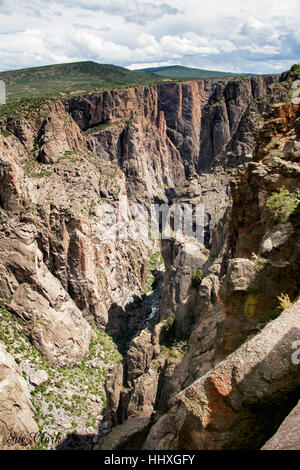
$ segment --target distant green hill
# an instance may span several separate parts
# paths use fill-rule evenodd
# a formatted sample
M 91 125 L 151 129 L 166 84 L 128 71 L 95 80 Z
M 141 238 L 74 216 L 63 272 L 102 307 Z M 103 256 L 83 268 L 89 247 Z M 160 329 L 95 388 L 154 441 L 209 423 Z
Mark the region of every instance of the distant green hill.
M 149 68 L 141 69 L 141 71 L 148 72 L 152 73 L 159 76 L 172 78 L 175 79 L 207 79 L 216 78 L 246 75 L 244 74 L 237 74 L 225 72 L 217 71 L 213 71 L 195 68 L 186 67 L 184 66 L 175 65 L 173 66 L 169 66 Z
M 0 72 L 0 80 L 4 81 L 6 85 L 7 97 L 7 102 L 17 101 L 24 98 L 41 97 L 50 97 L 74 94 L 78 92 L 85 92 L 102 91 L 106 89 L 119 88 L 159 82 L 161 78 L 147 71 L 131 71 L 125 68 L 112 65 L 100 64 L 90 61 L 85 62 L 70 63 L 23 69 L 5 72 Z

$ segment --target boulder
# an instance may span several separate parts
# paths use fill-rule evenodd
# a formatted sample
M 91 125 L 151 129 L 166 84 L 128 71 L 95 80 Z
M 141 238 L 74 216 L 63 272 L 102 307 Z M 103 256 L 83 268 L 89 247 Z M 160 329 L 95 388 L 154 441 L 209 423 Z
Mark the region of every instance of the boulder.
M 32 385 L 36 386 L 40 386 L 44 384 L 50 378 L 45 370 L 30 370 L 29 375 L 29 381 Z

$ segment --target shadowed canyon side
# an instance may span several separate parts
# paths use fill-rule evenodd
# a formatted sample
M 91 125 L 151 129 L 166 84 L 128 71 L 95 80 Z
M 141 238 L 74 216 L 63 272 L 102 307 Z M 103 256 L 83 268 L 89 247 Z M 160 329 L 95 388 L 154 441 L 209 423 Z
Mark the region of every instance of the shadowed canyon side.
M 14 415 L 6 407 L 1 415 L 1 436 L 14 432 L 21 437 L 27 429 L 60 432 L 64 448 L 162 448 L 167 449 L 248 447 L 254 432 L 261 436 L 250 445 L 258 449 L 269 439 L 296 403 L 299 384 L 296 365 L 281 366 L 260 398 L 251 392 L 275 359 L 286 365 L 290 351 L 285 344 L 297 338 L 299 302 L 265 328 L 272 312 L 279 315 L 277 297 L 284 294 L 293 302 L 299 292 L 299 213 L 295 210 L 285 222 L 274 223 L 267 208 L 269 198 L 283 186 L 290 196 L 299 190 L 299 104 L 288 103 L 293 74 L 284 75 L 166 83 L 56 99 L 34 100 L 18 104 L 12 112 L 9 106 L 0 107 L 0 316 L 3 381 L 8 373 L 12 385 L 18 383 L 18 405 L 26 417 Z M 150 204 L 204 204 L 204 245 L 187 236 L 160 240 L 152 236 L 142 223 L 134 237 L 116 236 L 115 227 L 118 222 L 118 235 L 129 234 L 136 217 L 127 209 L 135 203 Z M 243 358 L 248 346 L 253 353 L 253 377 L 244 366 Z M 239 441 L 239 427 L 234 424 L 244 418 L 249 434 Z M 265 430 L 263 421 L 277 406 L 278 411 Z M 102 442 L 106 415 L 110 432 Z M 215 381 L 230 381 L 233 374 L 231 390 Z M 236 411 L 227 421 L 228 407 Z M 276 343 L 283 345 L 277 358 Z M 184 435 L 189 437 L 191 447 L 187 447 Z M 35 375 L 45 377 L 36 383 Z M 254 353 L 257 342 L 259 358 Z
M 251 428 L 247 441 L 230 441 L 230 424 L 228 429 L 229 439 L 224 445 L 192 440 L 187 444 L 173 440 L 176 424 L 181 422 L 181 411 L 176 412 L 177 394 L 201 377 L 248 339 L 259 333 L 266 323 L 280 314 L 283 308 L 278 299 L 284 293 L 287 299 L 296 299 L 299 294 L 299 233 L 296 213 L 286 226 L 274 223 L 267 207 L 268 199 L 283 186 L 292 193 L 299 194 L 297 151 L 299 104 L 275 104 L 286 100 L 291 84 L 283 75 L 274 87 L 273 94 L 259 97 L 251 102 L 236 125 L 236 131 L 216 160 L 208 174 L 203 173 L 196 179 L 190 178 L 187 184 L 177 191 L 177 201 L 203 202 L 208 209 L 206 231 L 206 251 L 189 239 L 162 241 L 162 250 L 166 271 L 159 316 L 149 329 L 134 339 L 123 363 L 123 382 L 120 378 L 121 366 L 117 368 L 107 381 L 106 388 L 112 424 L 122 423 L 114 431 L 114 449 L 129 446 L 135 425 L 145 430 L 157 420 L 145 444 L 146 449 L 182 449 L 259 447 L 274 433 L 279 423 L 292 407 L 299 392 L 299 367 L 295 367 L 296 374 L 291 389 L 291 398 L 285 403 L 284 391 L 278 389 L 278 412 L 270 426 L 260 430 L 260 441 L 251 442 Z M 264 422 L 274 410 L 256 402 Z M 245 233 L 244 245 L 249 249 L 247 253 L 237 252 L 232 245 L 243 239 Z M 189 415 L 187 419 L 192 433 L 199 429 L 199 424 Z M 103 449 L 111 443 L 109 436 L 99 447 Z M 295 339 L 300 330 L 295 316 Z M 267 157 L 261 162 L 259 154 L 262 150 Z M 262 228 L 259 232 L 256 221 L 260 218 Z M 230 209 L 230 192 L 233 197 L 233 208 Z M 251 232 L 256 244 L 251 247 Z M 250 415 L 249 420 L 256 421 L 257 417 Z M 161 433 L 160 441 L 155 437 L 157 432 Z M 118 445 L 118 429 L 122 438 Z M 186 429 L 181 428 L 182 435 L 186 435 Z M 283 361 L 290 360 L 288 353 Z M 138 421 L 148 416 L 148 421 Z M 249 162 L 235 169 L 242 162 Z M 172 406 L 168 414 L 160 418 Z M 152 352 L 148 342 L 152 342 Z

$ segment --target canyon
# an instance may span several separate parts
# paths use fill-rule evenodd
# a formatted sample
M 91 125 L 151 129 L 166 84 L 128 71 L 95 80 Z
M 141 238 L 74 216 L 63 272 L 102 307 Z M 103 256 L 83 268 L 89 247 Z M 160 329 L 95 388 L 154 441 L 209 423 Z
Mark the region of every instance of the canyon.
M 0 448 L 171 449 L 179 450 L 280 448 L 280 441 L 276 436 L 286 426 L 287 448 L 297 448 L 297 420 L 300 380 L 298 360 L 293 361 L 294 346 L 300 338 L 299 267 L 299 177 L 300 103 L 291 93 L 299 75 L 298 68 L 277 76 L 268 75 L 156 84 L 60 98 L 23 101 L 14 107 L 0 106 L 0 387 L 1 393 Z M 139 225 L 131 208 L 138 205 L 150 210 L 152 204 L 204 206 L 203 243 L 189 235 L 156 236 L 143 221 Z M 39 432 L 61 435 L 61 445 L 26 441 L 22 447 L 22 436 Z M 274 197 L 284 199 L 285 217 L 274 218 Z M 10 443 L 11 434 L 20 438 Z

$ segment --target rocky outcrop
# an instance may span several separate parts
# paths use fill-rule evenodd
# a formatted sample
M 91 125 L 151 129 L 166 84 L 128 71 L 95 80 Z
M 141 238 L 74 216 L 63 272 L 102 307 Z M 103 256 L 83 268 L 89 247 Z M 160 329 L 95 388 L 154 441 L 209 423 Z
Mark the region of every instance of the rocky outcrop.
M 195 297 L 196 292 L 192 285 L 191 279 L 201 268 L 202 270 L 207 258 L 201 251 L 202 246 L 194 240 L 183 239 L 182 241 L 168 240 L 162 242 L 162 255 L 165 261 L 165 276 L 164 283 L 165 287 L 163 292 L 162 301 L 160 308 L 160 319 L 165 320 L 169 318 L 173 318 L 176 337 L 180 337 L 191 331 L 192 327 L 196 322 L 195 313 L 195 302 L 192 302 L 191 297 Z
M 1 217 L 7 219 L 5 211 L 9 211 L 13 213 L 18 213 L 24 202 L 25 195 L 24 194 L 23 171 L 18 164 L 18 155 L 24 153 L 24 149 L 17 140 L 17 139 L 10 142 L 0 134 L 0 169 L 1 167 L 0 176 L 0 200 L 1 206 L 4 210 L 1 211 Z
M 90 341 L 92 337 L 92 331 L 89 325 L 73 302 L 65 292 L 60 284 L 50 275 L 44 277 L 48 282 L 47 286 L 46 297 L 40 294 L 32 288 L 29 284 L 25 283 L 20 284 L 14 293 L 11 301 L 8 305 L 9 309 L 24 321 L 24 331 L 29 337 L 36 349 L 39 351 L 49 364 L 53 364 L 59 366 L 64 366 L 80 362 L 88 353 Z M 47 298 L 50 291 L 54 296 Z
M 228 318 L 227 333 L 225 333 L 224 348 L 233 349 L 245 335 L 272 316 L 278 307 L 278 297 L 283 293 L 293 299 L 297 298 L 299 287 L 299 223 L 297 211 L 285 220 L 275 221 L 267 205 L 268 199 L 282 187 L 292 194 L 299 194 L 299 163 L 286 160 L 280 150 L 289 141 L 296 141 L 294 124 L 299 112 L 294 105 L 285 104 L 275 107 L 274 113 L 288 116 L 289 126 L 281 126 L 280 134 L 275 131 L 270 136 L 270 131 L 274 118 L 267 120 L 258 137 L 259 146 L 256 155 L 257 161 L 263 153 L 262 160 L 250 163 L 239 169 L 231 184 L 231 190 L 233 201 L 229 240 L 229 248 L 232 256 L 227 275 L 224 301 L 226 305 Z M 269 144 L 270 140 L 276 146 L 276 150 Z M 267 141 L 262 140 L 268 131 Z
M 276 428 L 298 397 L 300 383 L 299 366 L 293 362 L 293 343 L 299 338 L 300 326 L 300 304 L 298 301 L 294 306 L 288 309 L 277 319 L 265 327 L 261 333 L 240 347 L 212 370 L 194 382 L 176 396 L 176 402 L 169 412 L 154 425 L 143 447 L 145 449 L 177 449 L 184 450 L 207 449 L 252 449 L 259 448 Z
M 172 396 L 213 367 L 223 358 L 242 344 L 245 339 L 258 332 L 267 321 L 276 317 L 280 310 L 278 297 L 284 295 L 291 299 L 297 298 L 299 290 L 298 247 L 299 243 L 299 224 L 297 212 L 284 224 L 274 224 L 270 219 L 270 215 L 266 205 L 267 199 L 282 185 L 294 192 L 298 189 L 297 163 L 279 161 L 269 154 L 263 162 L 246 164 L 238 170 L 239 177 L 235 176 L 231 183 L 231 193 L 234 200 L 229 224 L 220 224 L 222 236 L 215 230 L 214 247 L 206 264 L 203 268 L 204 277 L 198 289 L 197 295 L 186 302 L 186 309 L 190 309 L 194 315 L 198 311 L 197 324 L 193 329 L 187 352 L 182 362 L 177 365 L 172 376 L 166 383 L 162 395 L 167 403 L 172 403 Z M 292 123 L 297 121 L 291 120 L 288 139 L 295 142 L 295 130 Z M 280 134 L 284 147 L 287 134 Z M 274 173 L 275 159 L 278 170 Z M 229 232 L 229 240 L 227 245 L 226 236 Z M 283 105 L 283 109 L 289 109 L 288 105 Z M 286 172 L 287 166 L 290 170 L 287 177 Z
M 298 187 L 298 165 L 296 160 L 288 160 L 287 151 L 281 155 L 270 153 L 274 148 L 267 148 L 261 161 L 247 163 L 232 173 L 231 168 L 251 159 L 257 145 L 261 152 L 269 143 L 264 141 L 265 129 L 273 118 L 273 113 L 280 113 L 286 117 L 278 125 L 270 139 L 276 138 L 276 149 L 282 150 L 290 140 L 293 149 L 297 147 L 298 111 L 291 105 L 281 104 L 272 109 L 272 102 L 288 95 L 288 86 L 273 88 L 274 94 L 265 101 L 256 98 L 255 105 L 249 105 L 235 128 L 235 133 L 229 144 L 224 146 L 214 161 L 214 173 L 190 179 L 181 189 L 176 191 L 173 201 L 179 202 L 204 203 L 206 212 L 204 241 L 206 248 L 190 244 L 188 239 L 163 241 L 162 248 L 166 268 L 164 288 L 160 310 L 160 322 L 152 326 L 151 342 L 155 346 L 152 361 L 144 367 L 144 371 L 133 368 L 139 372 L 139 384 L 151 384 L 151 392 L 157 388 L 156 400 L 153 407 L 153 398 L 149 399 L 148 413 L 154 410 L 164 413 L 170 407 L 175 421 L 181 419 L 176 407 L 178 393 L 200 379 L 248 339 L 259 333 L 267 322 L 279 315 L 283 307 L 279 303 L 280 299 L 290 301 L 297 298 L 299 288 L 298 251 L 298 212 L 282 224 L 273 224 L 267 204 L 268 198 L 283 186 L 294 194 Z M 185 354 L 171 364 L 168 357 L 163 365 L 164 349 L 166 344 L 170 346 L 170 333 L 172 329 L 173 347 L 185 333 L 191 334 Z M 129 408 L 124 401 L 119 424 L 128 416 L 139 416 L 139 406 Z M 156 356 L 159 345 L 162 365 L 158 380 L 156 375 L 148 383 L 149 373 L 157 363 Z M 260 131 L 257 137 L 249 137 L 241 125 L 259 119 L 251 130 Z M 131 384 L 127 395 L 131 397 L 131 403 L 138 402 L 139 394 Z M 230 211 L 230 191 L 233 198 L 233 206 Z M 230 151 L 234 153 L 235 162 L 231 161 Z M 224 171 L 219 166 L 223 164 L 229 167 Z M 197 277 L 198 268 L 203 272 Z M 265 125 L 260 113 L 264 113 Z M 143 411 L 148 409 L 143 402 Z M 144 345 L 145 350 L 150 346 Z M 131 353 L 136 354 L 134 348 Z
M 29 377 L 29 383 L 35 386 L 40 386 L 47 382 L 47 381 L 49 378 L 49 376 L 46 371 L 42 370 L 36 370 L 32 369 L 30 372 Z
M 133 449 L 138 450 L 140 449 L 149 430 L 151 426 L 151 418 L 130 418 L 125 422 L 113 430 L 100 444 L 95 446 L 94 450 L 129 450 Z
M 50 363 L 60 365 L 70 364 L 82 360 L 87 354 L 92 333 L 86 319 L 109 331 L 116 336 L 136 330 L 144 318 L 140 305 L 140 295 L 147 280 L 146 266 L 157 242 L 148 240 L 148 231 L 134 242 L 126 236 L 130 219 L 124 174 L 115 166 L 88 152 L 83 145 L 77 150 L 84 139 L 78 127 L 61 106 L 50 102 L 30 113 L 30 120 L 26 120 L 31 108 L 18 110 L 14 119 L 6 118 L 6 124 L 12 134 L 0 138 L 3 150 L 1 154 L 1 178 L 5 186 L 1 186 L 0 194 L 2 206 L 1 215 L 2 223 L 0 235 L 1 270 L 0 297 L 6 300 L 6 306 L 24 320 L 24 330 L 37 348 Z M 55 145 L 55 137 L 67 147 L 56 147 L 57 153 L 51 151 L 53 159 L 45 165 L 42 155 L 48 142 L 45 136 L 47 132 L 51 145 Z M 115 222 L 120 219 L 118 240 L 111 217 L 111 212 Z M 31 153 L 27 153 L 33 141 L 35 146 Z M 137 256 L 141 262 L 139 266 L 135 261 Z M 51 130 L 53 139 L 49 137 Z
M 19 372 L 18 367 L 14 359 L 6 350 L 3 344 L 0 342 L 0 448 L 3 450 L 28 450 L 34 442 L 34 436 L 39 430 L 34 418 L 34 409 L 31 403 L 29 390 L 25 381 Z
M 18 106 L 13 115 L 4 116 L 1 120 L 1 126 L 18 139 L 28 153 L 38 149 L 38 157 L 42 163 L 53 163 L 66 152 L 80 150 L 85 148 L 85 140 L 82 135 L 78 126 L 69 115 L 65 112 L 63 104 L 60 100 L 41 100 L 31 104 L 31 103 Z

